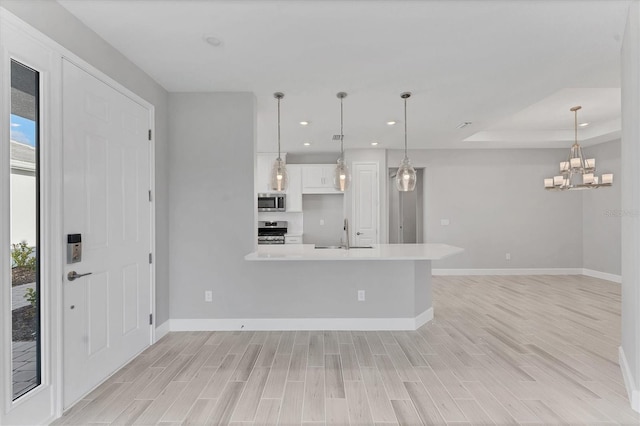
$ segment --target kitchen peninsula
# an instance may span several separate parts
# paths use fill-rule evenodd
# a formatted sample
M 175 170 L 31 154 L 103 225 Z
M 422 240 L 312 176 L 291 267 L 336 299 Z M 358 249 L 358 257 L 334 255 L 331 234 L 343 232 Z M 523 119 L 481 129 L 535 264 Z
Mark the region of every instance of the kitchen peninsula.
M 308 244 L 295 245 L 259 246 L 256 251 L 245 256 L 245 260 L 254 262 L 277 263 L 281 272 L 278 287 L 289 287 L 289 296 L 292 302 L 304 305 L 300 311 L 300 317 L 287 319 L 283 324 L 291 323 L 293 328 L 351 330 L 415 330 L 433 318 L 431 271 L 431 262 L 461 253 L 464 249 L 444 244 L 377 244 L 369 248 L 353 248 L 348 250 L 341 248 L 320 249 Z M 265 272 L 271 272 L 273 268 L 266 268 Z

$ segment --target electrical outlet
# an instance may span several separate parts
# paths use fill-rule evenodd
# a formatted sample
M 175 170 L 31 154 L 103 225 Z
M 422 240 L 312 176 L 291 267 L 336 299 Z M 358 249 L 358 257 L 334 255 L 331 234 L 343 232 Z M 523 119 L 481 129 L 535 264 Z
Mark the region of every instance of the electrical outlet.
M 450 222 L 450 220 L 448 219 L 442 219 L 440 220 L 441 226 L 449 226 Z
M 204 298 L 205 302 L 212 302 L 212 291 L 205 291 Z
M 325 223 L 324 219 L 320 219 L 320 226 L 324 226 L 325 224 Z
M 505 259 L 508 261 L 512 260 L 511 259 L 511 255 L 510 253 L 506 253 L 505 255 Z
M 365 290 L 358 290 L 358 301 L 365 301 Z

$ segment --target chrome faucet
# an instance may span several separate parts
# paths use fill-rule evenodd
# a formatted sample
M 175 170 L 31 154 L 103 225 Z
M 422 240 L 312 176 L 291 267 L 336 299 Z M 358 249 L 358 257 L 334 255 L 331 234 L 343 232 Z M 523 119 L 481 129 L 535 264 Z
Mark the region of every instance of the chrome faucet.
M 349 237 L 350 239 L 349 233 L 349 229 L 348 220 L 346 217 L 344 220 L 344 226 L 343 228 L 345 232 L 346 236 L 346 245 L 343 247 L 347 250 L 349 250 L 350 246 Z

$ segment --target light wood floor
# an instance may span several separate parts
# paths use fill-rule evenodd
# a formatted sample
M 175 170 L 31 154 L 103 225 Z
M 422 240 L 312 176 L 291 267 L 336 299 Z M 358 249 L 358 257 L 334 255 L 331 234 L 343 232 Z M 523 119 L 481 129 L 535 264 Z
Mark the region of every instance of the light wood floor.
M 348 332 L 336 331 L 314 332 L 173 332 L 151 347 L 67 412 L 56 424 L 129 424 L 152 425 L 203 424 L 262 425 L 335 424 L 345 425 L 498 424 L 640 424 L 640 416 L 630 409 L 617 360 L 620 328 L 620 285 L 582 276 L 495 276 L 487 277 L 434 277 L 435 321 L 414 332 Z

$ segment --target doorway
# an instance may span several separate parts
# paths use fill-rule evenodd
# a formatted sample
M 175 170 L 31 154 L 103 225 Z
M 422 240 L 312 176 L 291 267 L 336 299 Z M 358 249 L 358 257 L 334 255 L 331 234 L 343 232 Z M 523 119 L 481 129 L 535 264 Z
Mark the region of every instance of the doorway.
M 417 179 L 414 191 L 406 192 L 401 192 L 396 189 L 395 180 L 397 169 L 390 169 L 388 174 L 389 178 L 388 182 L 389 194 L 389 244 L 412 244 L 424 242 L 424 184 L 423 180 L 424 172 L 423 168 L 416 169 Z
M 379 227 L 379 215 L 378 211 L 379 199 L 378 163 L 374 162 L 353 162 L 353 190 L 351 191 L 353 219 L 352 228 L 349 235 L 353 246 L 369 246 L 378 243 Z
M 0 119 L 4 135 L 0 157 L 2 216 L 0 227 L 1 250 L 0 265 L 5 277 L 0 295 L 0 380 L 0 424 L 47 424 L 66 408 L 151 344 L 153 335 L 152 315 L 154 303 L 152 254 L 155 229 L 152 198 L 154 153 L 152 135 L 154 107 L 69 52 L 62 52 L 58 45 L 0 8 L 0 78 L 8 84 L 1 86 Z M 67 254 L 69 234 L 82 235 L 82 253 L 80 262 L 69 264 Z M 69 278 L 72 271 L 92 274 L 73 280 Z

